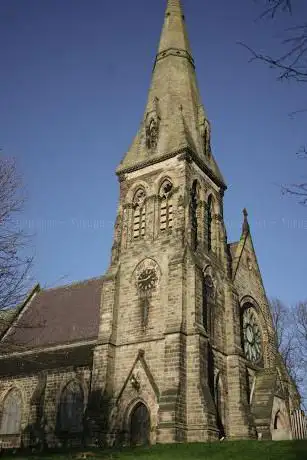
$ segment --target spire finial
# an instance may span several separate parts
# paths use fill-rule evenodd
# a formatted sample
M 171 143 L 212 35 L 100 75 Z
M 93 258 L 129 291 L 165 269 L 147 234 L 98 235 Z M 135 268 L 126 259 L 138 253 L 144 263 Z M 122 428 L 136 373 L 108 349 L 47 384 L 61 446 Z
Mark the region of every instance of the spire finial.
M 183 10 L 180 0 L 168 0 L 166 9 L 164 26 L 162 31 L 158 53 L 159 58 L 164 57 L 160 54 L 170 51 L 173 53 L 178 51 L 178 56 L 185 57 L 189 56 L 190 60 L 193 61 L 189 42 L 185 25 Z
M 250 229 L 248 219 L 248 212 L 246 208 L 244 208 L 243 210 L 244 222 L 243 220 L 242 232 L 246 234 L 247 233 L 249 233 Z
M 177 11 L 181 13 L 182 13 L 182 9 L 181 0 L 167 0 L 167 8 L 166 12 L 167 14 L 169 10 Z

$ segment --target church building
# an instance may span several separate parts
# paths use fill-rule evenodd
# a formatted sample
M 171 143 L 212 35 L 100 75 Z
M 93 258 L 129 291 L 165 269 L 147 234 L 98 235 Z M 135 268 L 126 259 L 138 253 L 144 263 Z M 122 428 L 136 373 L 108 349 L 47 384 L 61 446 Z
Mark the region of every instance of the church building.
M 39 445 L 50 447 L 83 443 L 90 445 L 135 445 L 161 443 L 214 441 L 224 437 L 228 439 L 292 439 L 290 412 L 300 407 L 299 395 L 277 350 L 275 331 L 252 240 L 247 212 L 243 212 L 242 233 L 238 241 L 229 244 L 223 217 L 223 201 L 227 186 L 211 147 L 211 126 L 200 97 L 193 58 L 180 0 L 168 0 L 145 111 L 138 132 L 116 171 L 120 192 L 110 264 L 105 276 L 52 289 L 42 289 L 37 285 L 22 305 L 6 314 L 7 322 L 1 322 L 0 339 L 0 440 L 3 447 Z

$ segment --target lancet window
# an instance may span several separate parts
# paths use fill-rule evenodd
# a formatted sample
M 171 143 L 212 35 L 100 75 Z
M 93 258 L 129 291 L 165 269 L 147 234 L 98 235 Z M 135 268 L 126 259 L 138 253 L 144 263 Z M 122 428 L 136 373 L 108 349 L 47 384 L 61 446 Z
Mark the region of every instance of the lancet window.
M 160 231 L 163 232 L 169 229 L 172 229 L 173 225 L 173 206 L 172 193 L 173 187 L 171 182 L 167 178 L 162 184 L 160 188 L 159 196 L 160 200 Z
M 191 191 L 191 199 L 190 203 L 191 211 L 191 220 L 192 240 L 192 245 L 194 249 L 195 250 L 197 246 L 198 236 L 198 186 L 198 182 L 195 180 L 193 183 Z
M 65 432 L 82 432 L 83 428 L 83 420 L 84 398 L 83 391 L 79 383 L 75 381 L 71 381 L 64 389 L 61 395 L 58 416 L 59 427 L 60 431 Z
M 2 412 L 1 428 L 0 430 L 1 434 L 17 434 L 20 432 L 21 420 L 22 401 L 19 392 L 16 390 L 11 390 L 4 400 Z
M 214 297 L 214 285 L 211 276 L 205 275 L 203 279 L 203 298 L 202 319 L 204 328 L 206 329 L 208 333 L 212 333 L 212 321 Z
M 133 205 L 133 239 L 137 239 L 144 236 L 146 231 L 146 195 L 144 189 L 140 187 L 137 191 L 134 196 Z
M 207 220 L 206 224 L 207 236 L 208 252 L 212 250 L 212 220 L 213 216 L 211 215 L 213 214 L 212 207 L 213 209 L 212 202 L 212 196 L 211 194 L 208 198 L 207 205 Z

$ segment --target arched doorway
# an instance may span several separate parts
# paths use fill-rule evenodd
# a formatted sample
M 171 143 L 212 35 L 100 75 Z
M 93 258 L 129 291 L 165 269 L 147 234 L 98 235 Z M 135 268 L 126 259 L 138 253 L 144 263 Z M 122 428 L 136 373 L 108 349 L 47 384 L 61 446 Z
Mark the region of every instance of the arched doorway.
M 283 430 L 284 428 L 284 426 L 280 411 L 279 410 L 275 416 L 274 423 L 274 429 L 279 430 Z
M 290 432 L 290 430 L 287 423 L 285 415 L 279 410 L 278 410 L 273 420 L 272 435 L 272 440 L 286 440 L 291 439 Z
M 139 402 L 133 409 L 131 413 L 130 420 L 130 437 L 131 445 L 137 446 L 138 445 L 144 445 L 149 444 L 150 440 L 150 419 L 149 412 L 147 408 L 144 403 Z

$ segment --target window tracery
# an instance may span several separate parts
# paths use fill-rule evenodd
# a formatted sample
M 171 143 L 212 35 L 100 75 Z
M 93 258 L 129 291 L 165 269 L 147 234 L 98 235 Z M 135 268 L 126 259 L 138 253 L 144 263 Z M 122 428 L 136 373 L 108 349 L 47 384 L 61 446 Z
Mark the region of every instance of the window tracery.
M 0 430 L 1 434 L 17 434 L 20 432 L 21 420 L 21 414 L 22 404 L 21 397 L 18 391 L 13 389 L 9 393 L 6 397 L 3 404 L 2 418 L 1 423 L 1 428 Z
M 244 306 L 242 314 L 242 342 L 245 355 L 247 359 L 253 362 L 258 362 L 262 357 L 262 336 L 260 327 L 258 321 L 258 319 L 253 306 L 248 304 Z
M 173 204 L 172 195 L 173 185 L 167 178 L 162 184 L 160 188 L 159 196 L 160 200 L 160 231 L 163 232 L 168 229 L 172 229 L 173 225 Z
M 146 231 L 146 195 L 144 189 L 140 187 L 137 191 L 134 196 L 133 205 L 133 239 L 137 239 L 144 236 Z

